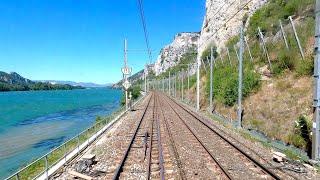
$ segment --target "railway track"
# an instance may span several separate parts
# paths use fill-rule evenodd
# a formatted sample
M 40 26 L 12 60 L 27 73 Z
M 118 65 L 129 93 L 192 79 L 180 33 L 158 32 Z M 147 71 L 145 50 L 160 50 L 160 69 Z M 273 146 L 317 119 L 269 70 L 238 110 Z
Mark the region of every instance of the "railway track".
M 174 177 L 171 176 L 173 171 L 170 165 L 168 166 L 171 162 L 171 156 L 166 145 L 164 148 L 161 136 L 165 137 L 165 133 L 161 133 L 161 129 L 159 117 L 159 107 L 157 101 L 158 101 L 155 93 L 152 93 L 147 105 L 144 109 L 142 114 L 140 118 L 138 119 L 137 124 L 133 133 L 131 133 L 131 138 L 127 146 L 122 154 L 121 160 L 118 166 L 113 175 L 112 179 L 159 179 L 164 180 L 169 177 Z M 165 172 L 165 166 L 165 162 L 167 171 Z M 166 178 L 165 177 L 165 173 L 166 173 Z
M 120 162 L 118 166 L 113 175 L 112 179 L 124 179 L 130 176 L 138 178 L 147 178 L 148 166 L 145 162 L 147 158 L 147 144 L 149 136 L 148 125 L 148 121 L 151 121 L 153 119 L 154 103 L 154 96 L 155 95 L 151 94 L 147 104 L 144 109 L 142 114 L 138 121 L 134 131 L 131 135 L 130 141 L 125 149 Z
M 213 124 L 206 121 L 199 115 L 180 104 L 163 94 L 156 92 L 152 92 L 149 96 L 146 105 L 142 111 L 141 115 L 136 121 L 129 134 L 130 140 L 125 141 L 125 148 L 122 148 L 121 159 L 113 173 L 112 179 L 217 179 L 279 179 L 287 176 L 280 173 L 275 170 L 271 170 L 265 166 L 266 163 L 256 159 L 257 155 L 248 148 L 243 149 L 244 144 L 239 143 L 234 137 L 229 137 L 227 133 L 221 130 Z
M 179 119 L 174 113 L 174 111 L 167 103 L 162 100 L 160 103 L 164 117 L 163 120 L 166 125 L 168 130 L 172 136 L 173 145 L 176 147 L 176 152 L 178 160 L 180 163 L 179 167 L 182 172 L 181 175 L 181 179 L 200 179 L 198 178 L 207 179 L 211 179 L 214 177 L 217 179 L 232 179 L 226 169 L 223 168 L 203 143 L 200 139 L 199 139 L 191 132 L 189 127 L 181 121 Z
M 216 132 L 218 130 L 219 134 L 227 139 L 232 143 L 235 144 L 243 151 L 251 157 L 255 159 L 255 160 L 265 164 L 265 166 L 271 167 L 275 173 L 281 176 L 279 177 L 285 177 L 285 179 L 300 179 L 300 178 L 293 174 L 285 171 L 280 167 L 273 164 L 268 160 L 270 158 L 267 158 L 258 153 L 254 149 L 243 142 L 237 139 L 219 127 L 210 120 L 194 112 L 184 105 L 178 103 L 173 100 L 175 104 L 176 104 L 187 111 L 194 116 L 201 122 L 206 124 L 206 126 L 211 126 L 208 128 L 214 128 Z M 171 99 L 171 98 L 167 96 L 167 97 Z
M 229 175 L 228 178 L 231 179 L 280 179 L 280 177 L 251 156 L 251 155 L 239 148 L 235 143 L 231 141 L 209 125 L 189 110 L 163 95 L 162 96 L 164 100 L 171 108 L 181 121 L 183 121 L 192 133 L 196 137 L 206 146 L 210 153 L 213 154 L 219 163 L 220 166 L 227 171 Z

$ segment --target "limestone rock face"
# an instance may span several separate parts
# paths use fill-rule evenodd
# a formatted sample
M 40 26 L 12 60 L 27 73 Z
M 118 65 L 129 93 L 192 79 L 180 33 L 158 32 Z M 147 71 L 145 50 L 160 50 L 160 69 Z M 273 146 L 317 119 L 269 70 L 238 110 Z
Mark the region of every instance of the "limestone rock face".
M 200 56 L 204 50 L 213 44 L 220 50 L 224 47 L 226 42 L 229 38 L 234 36 L 239 33 L 239 29 L 242 21 L 243 16 L 246 14 L 251 17 L 253 13 L 266 3 L 269 0 L 245 0 L 241 1 L 241 5 L 239 0 L 206 0 L 206 14 L 203 22 L 200 39 L 200 46 L 198 52 Z M 240 9 L 244 9 L 240 11 Z
M 162 49 L 154 65 L 154 71 L 156 75 L 158 75 L 165 71 L 169 68 L 174 66 L 180 62 L 180 57 L 181 59 L 182 55 L 191 50 L 195 50 L 197 49 L 197 45 L 200 34 L 198 33 L 180 33 L 175 36 L 175 37 L 172 43 L 168 45 L 163 48 Z

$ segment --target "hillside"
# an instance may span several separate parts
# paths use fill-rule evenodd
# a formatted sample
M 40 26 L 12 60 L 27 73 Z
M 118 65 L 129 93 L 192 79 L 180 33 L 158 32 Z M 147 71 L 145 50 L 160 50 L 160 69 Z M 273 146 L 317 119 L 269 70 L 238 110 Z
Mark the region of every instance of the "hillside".
M 21 76 L 17 73 L 13 72 L 9 73 L 10 74 L 3 72 L 0 71 L 0 82 L 11 84 L 20 84 L 33 83 L 32 81 Z
M 279 140 L 310 152 L 312 115 L 312 89 L 314 34 L 314 0 L 303 1 L 293 0 L 284 1 L 270 0 L 253 0 L 243 6 L 242 11 L 238 12 L 235 4 L 230 1 L 214 0 L 206 0 L 206 11 L 200 36 L 200 47 L 196 53 L 195 41 L 191 42 L 187 40 L 186 44 L 179 41 L 183 46 L 177 46 L 177 35 L 173 42 L 162 49 L 154 67 L 155 79 L 168 78 L 168 70 L 170 69 L 171 75 L 178 74 L 186 63 L 195 64 L 195 54 L 199 55 L 204 63 L 201 72 L 201 110 L 206 111 L 209 107 L 209 65 L 207 60 L 210 56 L 209 48 L 213 46 L 216 60 L 213 77 L 214 97 L 214 106 L 210 110 L 223 116 L 232 122 L 237 119 L 238 60 L 236 51 L 239 47 L 239 35 L 240 20 L 245 16 L 245 34 L 248 44 L 245 48 L 244 58 L 243 101 L 243 107 L 244 111 L 242 124 L 246 129 L 258 131 L 272 139 Z M 194 65 L 190 73 L 190 90 L 184 84 L 185 94 L 190 95 L 187 102 L 194 105 L 196 97 L 195 76 Z M 292 16 L 292 21 L 297 31 L 297 35 L 302 47 L 303 57 L 300 51 L 288 16 Z M 263 49 L 258 30 L 259 26 L 264 37 L 269 58 Z M 286 47 L 279 23 L 281 20 L 288 47 Z M 177 97 L 181 95 L 178 90 Z M 187 46 L 193 47 L 186 50 Z M 178 89 L 182 88 L 178 85 Z
M 20 91 L 39 90 L 65 90 L 80 89 L 84 87 L 78 86 L 72 86 L 68 84 L 53 84 L 46 82 L 35 82 L 23 77 L 17 73 L 14 72 L 8 73 L 0 71 L 0 91 Z
M 183 56 L 188 53 L 193 52 L 195 52 L 197 48 L 198 39 L 200 35 L 199 33 L 180 33 L 176 35 L 171 43 L 162 48 L 155 63 L 154 67 L 154 71 L 155 75 L 159 75 L 164 72 L 165 72 L 171 67 L 177 66 L 181 61 Z M 188 66 L 184 65 L 184 69 Z
M 246 129 L 258 131 L 272 139 L 284 141 L 283 142 L 300 148 L 310 153 L 311 138 L 310 134 L 312 121 L 312 89 L 314 34 L 314 1 L 310 0 L 304 1 L 288 0 L 290 1 L 269 1 L 252 13 L 246 23 L 246 37 L 249 45 L 245 48 L 244 60 L 243 91 L 243 125 Z M 215 65 L 214 76 L 214 105 L 213 110 L 231 121 L 237 120 L 237 96 L 238 78 L 237 55 L 234 49 L 239 47 L 239 35 L 231 35 L 224 43 L 212 41 L 205 43 L 214 45 L 218 47 L 218 61 L 224 60 L 226 62 L 228 58 L 227 48 L 229 51 L 231 65 L 219 63 Z M 209 79 L 209 74 L 205 74 L 203 84 L 206 88 L 202 90 L 203 97 L 201 103 L 203 109 L 208 108 L 208 98 L 210 82 Z M 298 47 L 289 17 L 293 17 L 293 23 L 296 29 L 302 47 L 303 57 Z M 269 57 L 267 57 L 258 34 L 258 28 L 259 26 L 263 34 L 267 52 Z M 279 23 L 281 20 L 288 45 L 288 47 L 286 47 Z M 220 30 L 227 34 L 231 27 L 227 26 L 227 30 Z M 248 48 L 249 46 L 251 52 L 252 60 L 249 53 Z M 268 58 L 271 60 L 268 64 Z

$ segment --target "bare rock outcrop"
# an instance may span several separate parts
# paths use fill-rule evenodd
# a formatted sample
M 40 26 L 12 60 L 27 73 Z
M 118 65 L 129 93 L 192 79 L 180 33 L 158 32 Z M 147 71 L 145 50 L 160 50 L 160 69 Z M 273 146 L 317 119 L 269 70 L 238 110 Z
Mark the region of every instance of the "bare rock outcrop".
M 158 75 L 165 71 L 169 68 L 174 66 L 180 62 L 180 58 L 186 53 L 197 49 L 197 45 L 200 33 L 180 33 L 175 36 L 175 37 L 172 43 L 168 45 L 163 48 L 162 49 L 158 57 L 154 66 L 154 71 L 156 75 Z
M 220 51 L 224 47 L 226 42 L 232 37 L 239 33 L 239 29 L 241 24 L 242 19 L 245 14 L 249 17 L 251 17 L 255 11 L 262 7 L 269 0 L 247 0 L 241 1 L 241 5 L 238 0 L 206 0 L 206 14 L 203 22 L 200 39 L 200 46 L 198 52 L 200 56 L 204 50 L 213 43 Z

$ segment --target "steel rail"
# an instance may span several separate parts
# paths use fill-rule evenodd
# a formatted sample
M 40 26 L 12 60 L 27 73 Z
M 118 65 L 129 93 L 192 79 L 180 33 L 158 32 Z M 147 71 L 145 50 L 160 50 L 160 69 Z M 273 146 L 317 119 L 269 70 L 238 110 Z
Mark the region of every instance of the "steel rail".
M 161 115 L 163 116 L 164 124 L 166 130 L 167 130 L 170 142 L 170 144 L 173 150 L 174 156 L 175 154 L 175 158 L 178 168 L 179 174 L 182 180 L 183 178 L 183 180 L 187 179 L 183 168 L 182 165 L 182 161 L 181 163 L 180 157 L 175 144 L 173 139 L 171 130 L 169 129 L 169 125 L 165 116 L 162 108 L 160 108 Z M 158 107 L 161 107 L 161 104 L 159 100 L 159 104 L 160 106 Z
M 190 127 L 183 119 L 180 115 L 176 110 L 177 109 L 173 108 L 171 104 L 165 99 L 164 100 L 174 112 L 181 121 L 187 128 L 191 133 L 197 140 L 200 144 L 205 150 L 213 160 L 219 167 L 224 174 L 228 179 L 233 180 L 233 177 L 229 174 L 228 170 L 223 167 L 222 165 L 214 156 L 204 144 L 204 143 L 195 133 Z
M 250 151 L 251 151 L 251 153 L 258 157 L 267 163 L 267 164 L 272 165 L 272 163 L 271 163 L 265 158 L 260 155 L 254 150 L 250 147 L 247 146 L 247 145 L 231 136 L 227 136 L 234 141 L 235 141 L 241 145 L 242 146 L 246 148 Z M 298 180 L 299 179 L 291 174 L 286 173 L 282 168 L 278 168 L 278 170 L 293 178 L 294 179 Z M 209 125 L 214 127 L 225 134 L 226 135 L 228 134 L 225 131 L 214 124 L 213 123 L 209 123 L 211 124 Z M 222 117 L 220 117 L 224 119 L 226 118 Z
M 149 180 L 150 179 L 151 169 L 151 159 L 152 153 L 153 137 L 153 126 L 155 117 L 155 113 L 156 101 L 155 95 L 154 94 L 153 109 L 153 116 L 151 122 L 151 127 L 149 135 L 150 135 L 149 146 L 148 157 L 147 161 L 148 161 L 147 163 L 148 165 L 146 174 L 147 178 L 145 179 Z
M 186 112 L 192 116 L 200 122 L 206 127 L 216 134 L 225 141 L 240 152 L 242 154 L 249 159 L 263 170 L 268 174 L 274 178 L 275 179 L 280 180 L 281 178 L 277 175 L 262 164 L 245 152 L 236 145 L 226 138 L 220 133 L 214 129 L 212 127 L 202 120 L 202 118 L 195 114 L 190 110 L 184 107 L 178 103 L 173 99 L 172 98 L 165 95 L 168 98 L 182 109 L 186 111 Z
M 152 97 L 154 97 L 154 94 L 149 95 L 151 96 L 148 102 L 146 107 L 145 107 L 142 115 L 137 126 L 136 127 L 134 133 L 131 138 L 130 142 L 123 156 L 119 165 L 116 170 L 114 175 L 112 179 L 115 180 L 119 179 L 121 173 L 123 169 L 123 166 L 128 156 L 129 152 L 131 148 L 135 138 L 136 138 L 137 133 L 144 118 L 148 108 L 151 101 Z
M 164 164 L 163 166 L 164 162 L 163 153 L 161 137 L 160 126 L 159 116 L 158 111 L 160 106 L 156 106 L 158 107 L 157 110 L 157 115 L 156 119 L 157 127 L 156 126 L 157 130 L 157 136 L 159 157 L 160 174 L 160 179 L 163 180 L 165 179 L 164 172 Z M 158 100 L 155 102 L 159 102 L 158 97 L 157 95 L 157 98 L 154 100 Z

